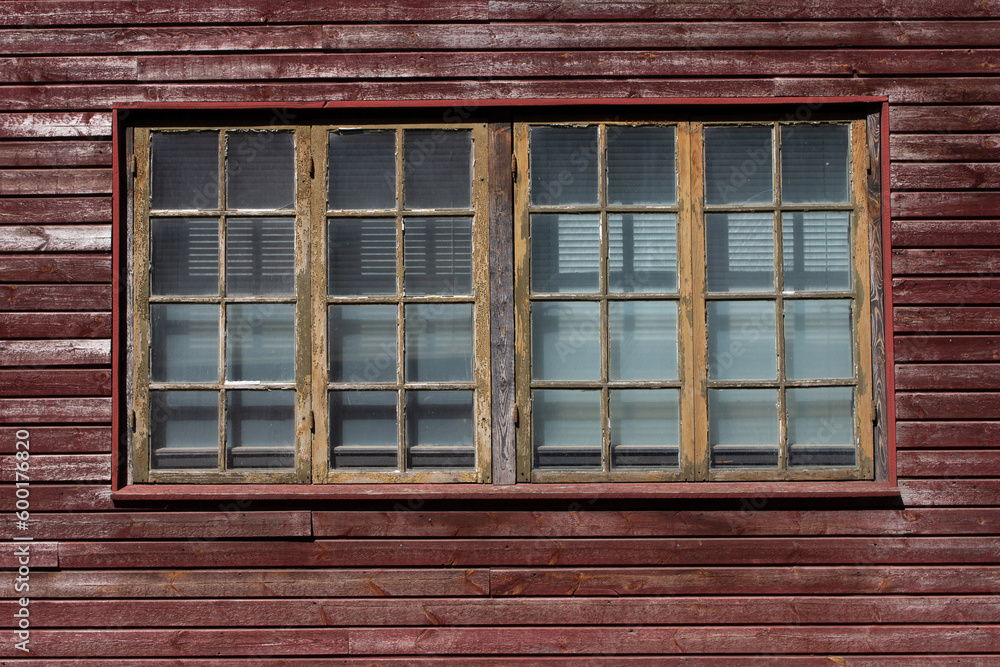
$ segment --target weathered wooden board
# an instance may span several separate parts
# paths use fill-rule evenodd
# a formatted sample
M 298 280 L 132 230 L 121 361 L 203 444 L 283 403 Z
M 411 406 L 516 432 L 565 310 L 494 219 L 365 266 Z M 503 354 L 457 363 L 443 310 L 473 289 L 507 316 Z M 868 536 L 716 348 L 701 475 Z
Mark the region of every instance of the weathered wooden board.
M 10 225 L 0 227 L 0 251 L 5 252 L 109 252 L 111 248 L 111 225 Z
M 51 339 L 70 339 L 85 338 L 106 339 L 110 337 L 112 332 L 111 317 L 110 312 L 5 312 L 0 319 L 0 337 L 11 339 L 28 338 Z
M 122 511 L 110 513 L 75 512 L 62 514 L 37 511 L 32 513 L 32 536 L 44 540 L 46 535 L 59 536 L 52 539 L 71 540 L 116 539 L 124 540 L 201 538 L 199 539 L 273 538 L 308 537 L 311 533 L 310 515 L 308 511 L 246 511 L 253 506 L 251 501 L 245 508 L 239 510 L 236 505 L 220 504 L 207 511 L 171 512 L 150 512 Z M 136 543 L 136 546 L 156 548 L 154 543 Z M 0 522 L 7 523 L 12 517 L 0 517 Z
M 941 448 L 1000 447 L 1000 422 L 982 421 L 984 422 L 971 421 L 965 422 L 950 421 L 946 422 L 898 422 L 896 426 L 897 446 L 901 448 Z M 999 525 L 991 522 L 993 531 Z
M 945 306 L 941 307 L 927 306 L 894 307 L 894 326 L 897 333 L 935 333 L 984 334 L 1000 331 L 1000 307 L 982 306 Z M 983 346 L 990 346 L 996 337 L 987 335 L 949 336 L 940 335 L 920 337 L 911 345 L 930 349 L 945 348 L 953 346 L 957 349 L 968 345 L 971 350 Z M 905 345 L 910 336 L 899 336 L 898 341 Z
M 0 192 L 10 196 L 63 196 L 111 194 L 111 173 L 109 169 L 93 169 L 89 168 L 73 169 L 27 169 L 19 168 L 15 170 L 7 169 L 0 169 Z
M 112 302 L 111 286 L 106 284 L 63 285 L 13 284 L 0 285 L 0 311 L 86 311 L 110 309 Z
M 1000 509 L 973 509 L 873 510 L 846 512 L 835 510 L 794 511 L 765 509 L 746 500 L 734 509 L 695 511 L 444 511 L 425 512 L 321 511 L 313 511 L 313 532 L 316 537 L 443 538 L 478 537 L 508 538 L 513 537 L 547 537 L 552 538 L 597 537 L 736 536 L 919 535 L 984 534 L 994 531 L 1000 520 Z
M 994 103 L 988 105 L 970 106 L 938 106 L 927 104 L 914 104 L 914 106 L 895 106 L 890 109 L 890 126 L 894 132 L 933 133 L 936 141 L 962 143 L 962 138 L 947 136 L 951 132 L 979 133 L 1000 131 L 1000 107 Z M 935 151 L 935 147 L 925 147 L 921 150 Z M 905 143 L 905 136 L 898 139 Z M 890 146 L 894 139 L 890 138 Z
M 933 451 L 919 450 L 898 452 L 897 456 L 899 477 L 927 477 L 950 478 L 973 477 L 1000 477 L 1000 456 L 996 450 L 963 450 L 950 449 L 941 451 Z M 979 445 L 983 443 L 968 443 L 972 445 Z
M 903 503 L 908 506 L 995 506 L 1000 504 L 1000 480 L 992 479 L 954 479 L 952 480 L 901 480 L 899 484 Z
M 821 565 L 852 563 L 879 564 L 987 564 L 996 562 L 1000 547 L 994 537 L 920 537 L 898 538 L 858 537 L 761 538 L 750 537 L 718 538 L 513 539 L 410 539 L 405 541 L 348 539 L 307 542 L 271 542 L 262 550 L 259 542 L 199 542 L 196 527 L 185 542 L 71 542 L 60 545 L 60 565 L 62 569 L 236 567 L 263 568 L 286 567 L 477 567 L 616 566 Z M 955 461 L 955 466 L 971 465 L 988 457 L 967 455 Z M 38 530 L 49 540 L 58 535 L 42 525 L 46 517 L 40 517 Z M 936 476 L 928 473 L 942 470 L 946 464 L 937 460 L 935 468 L 922 471 L 918 476 Z M 917 471 L 920 462 L 912 456 L 902 468 Z M 84 525 L 80 539 L 90 538 Z
M 27 565 L 31 570 L 40 569 L 53 569 L 58 567 L 58 544 L 53 542 L 30 541 L 32 542 L 0 542 L 0 568 L 16 570 L 22 565 Z M 16 625 L 13 614 L 14 609 L 11 609 L 11 625 Z M 22 533 L 15 531 L 8 534 L 16 536 Z
M 0 369 L 0 396 L 11 397 L 46 396 L 111 396 L 112 374 L 110 370 L 94 369 L 53 370 L 49 369 Z
M 111 114 L 104 112 L 44 112 L 28 114 L 4 114 L 0 119 L 0 139 L 70 138 L 89 137 L 111 137 Z M 21 48 L 26 45 L 14 35 L 18 31 L 0 30 L 0 53 L 28 53 L 30 49 Z M 28 31 L 39 42 L 51 41 L 53 36 L 59 36 L 59 31 Z M 63 31 L 63 37 L 70 31 Z
M 994 390 L 1000 389 L 1000 368 L 995 364 L 898 364 L 895 369 L 896 387 L 897 391 L 917 391 L 921 390 L 938 391 L 946 390 L 953 391 Z
M 992 277 L 966 277 L 962 278 L 895 278 L 892 282 L 893 299 L 895 304 L 912 304 L 916 303 L 929 304 L 996 304 L 1000 299 L 1000 278 Z
M 115 510 L 115 506 L 111 500 L 110 485 L 106 483 L 88 484 L 48 484 L 39 482 L 30 484 L 30 500 L 32 510 L 42 512 L 90 512 Z M 7 512 L 16 510 L 14 494 L 0 494 L 0 510 Z M 31 432 L 39 429 L 32 427 Z
M 1000 336 L 990 335 L 959 335 L 939 336 L 901 336 L 896 339 L 895 358 L 897 362 L 993 362 L 1000 361 Z M 923 318 L 917 322 L 912 324 L 923 323 Z M 991 330 L 988 326 L 982 330 Z
M 975 247 L 980 246 L 995 247 L 1000 246 L 1000 227 L 992 220 L 908 220 L 892 222 L 892 245 L 894 249 L 910 247 L 922 248 L 943 247 Z
M 894 192 L 891 197 L 891 208 L 894 218 L 942 218 L 951 219 L 956 217 L 983 218 L 993 217 L 1000 203 L 1000 192 L 966 191 L 956 191 L 952 192 Z
M 953 163 L 933 162 L 935 163 L 904 163 L 892 164 L 890 172 L 890 184 L 894 190 L 926 190 L 930 189 L 949 190 L 971 190 L 996 189 L 1000 181 L 1000 163 L 975 162 Z
M 52 254 L 28 256 L 24 255 L 0 255 L 0 281 L 9 282 L 93 283 L 98 282 L 110 282 L 112 276 L 111 257 L 107 255 L 82 254 L 76 255 L 62 255 Z
M 35 454 L 30 457 L 28 471 L 20 478 L 15 474 L 15 457 L 6 457 L 0 461 L 0 482 L 14 482 L 25 477 L 32 482 L 110 482 L 110 457 L 106 454 Z
M 489 596 L 490 576 L 489 570 L 463 569 L 409 569 L 398 570 L 348 569 L 293 569 L 275 570 L 241 569 L 172 571 L 168 570 L 120 570 L 41 572 L 32 575 L 32 598 L 158 598 L 331 597 L 472 597 Z M 14 573 L 0 571 L 0 580 L 3 584 L 3 597 L 12 597 Z M 976 579 L 971 577 L 963 588 L 976 588 Z
M 8 398 L 0 399 L 0 424 L 75 424 L 110 422 L 112 407 L 110 398 L 87 398 L 66 397 L 62 398 Z
M 939 127 L 933 134 L 898 134 L 890 137 L 890 152 L 893 162 L 907 161 L 928 162 L 961 161 L 976 162 L 1000 161 L 1000 134 L 948 134 Z M 904 124 L 909 120 L 905 117 L 899 120 Z M 979 125 L 980 131 L 989 128 Z M 896 116 L 890 115 L 894 121 Z
M 80 141 L 0 141 L 0 167 L 74 167 L 107 166 L 112 164 L 111 141 Z
M 993 596 L 814 596 L 780 597 L 701 596 L 697 597 L 547 598 L 432 598 L 392 599 L 367 598 L 351 600 L 320 598 L 292 599 L 252 599 L 82 600 L 32 600 L 33 627 L 64 628 L 145 627 L 152 617 L 163 627 L 198 627 L 211 618 L 213 625 L 228 627 L 266 626 L 279 627 L 320 626 L 340 627 L 421 626 L 565 625 L 568 618 L 580 625 L 754 624 L 765 618 L 769 624 L 870 624 L 945 623 L 984 624 L 1000 623 L 1000 602 Z M 16 602 L 0 600 L 0 626 L 11 627 Z
M 901 420 L 917 420 L 934 419 L 957 420 L 1000 419 L 1000 392 L 937 392 L 903 393 L 896 393 L 896 417 Z
M 32 454 L 67 453 L 105 453 L 110 451 L 111 437 L 110 429 L 105 427 L 34 427 L 29 430 L 27 451 Z M 0 454 L 11 453 L 24 448 L 15 446 L 20 439 L 16 437 L 17 432 L 24 429 L 16 427 L 0 427 Z
M 894 249 L 891 256 L 894 276 L 911 275 L 935 275 L 962 274 L 984 276 L 1000 273 L 1000 254 L 994 249 L 939 248 L 941 249 Z
M 21 225 L 60 223 L 106 223 L 111 221 L 111 206 L 110 199 L 106 197 L 76 197 L 54 198 L 12 197 L 0 199 L 0 224 Z
M 110 339 L 64 339 L 62 340 L 0 340 L 0 366 L 23 366 L 34 367 L 55 366 L 100 365 L 108 366 L 110 362 Z

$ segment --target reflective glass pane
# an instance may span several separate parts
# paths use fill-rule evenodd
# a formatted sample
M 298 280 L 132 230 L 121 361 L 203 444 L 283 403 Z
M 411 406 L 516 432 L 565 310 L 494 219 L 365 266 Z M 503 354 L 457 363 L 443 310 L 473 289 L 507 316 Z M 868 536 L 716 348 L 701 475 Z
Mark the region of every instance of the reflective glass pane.
M 531 204 L 542 206 L 580 204 L 596 204 L 598 200 L 598 130 L 595 126 L 583 128 L 559 127 L 530 127 L 530 142 Z
M 219 378 L 219 307 L 213 304 L 151 304 L 150 309 L 151 322 L 150 347 L 151 360 L 150 380 L 154 382 L 217 382 Z
M 784 272 L 784 290 L 789 291 L 826 290 L 846 290 L 851 288 L 850 213 L 845 211 L 786 212 L 782 214 L 782 237 Z
M 798 124 L 781 126 L 782 200 L 786 203 L 845 203 L 849 201 L 849 126 L 844 124 L 839 125 L 825 124 Z
M 854 378 L 852 346 L 851 300 L 786 300 L 784 318 L 785 334 L 786 378 L 796 379 Z
M 396 148 L 395 131 L 340 131 L 330 133 L 328 161 L 329 165 L 328 206 L 330 210 L 347 209 L 394 209 L 396 205 Z
M 219 208 L 219 134 L 215 132 L 152 132 L 151 137 L 151 209 L 167 209 L 182 210 Z
M 600 248 L 600 220 L 598 214 L 532 214 L 531 219 L 531 290 L 536 293 L 579 292 L 591 293 L 599 290 Z
M 709 441 L 711 448 L 711 463 L 712 467 L 777 466 L 779 454 L 779 427 L 777 405 L 777 389 L 709 389 Z
M 340 296 L 396 295 L 396 220 L 391 218 L 351 219 L 330 218 L 329 222 L 328 249 L 328 290 L 330 295 Z
M 733 292 L 772 291 L 775 284 L 773 215 L 769 213 L 735 213 L 731 214 L 710 214 L 706 216 L 707 289 L 711 292 Z
M 608 301 L 609 380 L 668 380 L 677 378 L 677 303 L 672 301 Z
M 707 322 L 709 377 L 716 380 L 734 380 L 743 379 L 769 380 L 777 378 L 777 361 L 775 303 L 770 301 L 708 301 L 707 306 Z
M 602 443 L 601 416 L 601 392 L 594 390 L 576 390 L 547 389 L 532 391 L 532 434 L 535 468 L 576 468 L 601 469 Z
M 786 391 L 786 405 L 788 420 L 789 466 L 855 466 L 855 454 L 853 422 L 854 387 L 811 387 L 807 388 L 791 388 Z
M 226 229 L 227 238 L 226 287 L 228 295 L 290 295 L 294 293 L 295 241 L 294 218 L 228 218 Z
M 434 303 L 430 304 L 410 304 L 405 307 L 405 346 L 406 380 L 412 382 L 472 381 L 473 315 L 473 305 L 469 303 L 450 304 Z
M 295 209 L 295 162 L 294 137 L 291 132 L 248 131 L 248 132 L 228 132 L 227 167 L 227 207 L 231 209 Z
M 741 127 L 708 127 L 704 129 L 706 198 L 709 205 L 749 204 L 764 204 L 773 202 L 773 158 L 771 126 L 745 126 Z
M 406 209 L 447 208 L 469 208 L 471 204 L 472 178 L 472 138 L 470 130 L 437 130 L 408 130 L 404 132 L 404 179 L 405 205 Z
M 406 218 L 404 232 L 404 280 L 405 292 L 409 295 L 467 295 L 472 293 L 472 219 L 468 217 L 452 218 Z
M 230 381 L 294 381 L 294 304 L 231 304 L 227 306 L 226 378 Z
M 427 468 L 448 469 L 464 468 L 472 470 L 475 466 L 475 452 L 473 426 L 473 391 L 410 391 L 406 393 L 406 443 L 408 467 L 415 469 Z
M 676 182 L 674 135 L 674 127 L 649 127 L 607 126 L 607 153 L 608 203 L 614 205 L 667 205 L 676 201 Z
M 216 391 L 150 391 L 151 431 L 150 435 L 151 457 L 151 467 L 158 470 L 167 469 L 206 469 L 217 470 L 219 461 L 218 396 Z
M 363 392 L 359 391 L 331 391 L 329 395 L 330 405 L 330 438 L 331 456 L 330 463 L 333 468 L 379 468 L 398 469 L 397 455 L 397 393 L 388 391 Z
M 609 238 L 609 291 L 613 293 L 654 292 L 674 292 L 677 288 L 676 215 L 671 213 L 663 214 L 608 214 Z
M 218 276 L 219 267 L 218 234 L 219 220 L 212 218 L 154 218 L 150 220 L 151 230 L 151 292 L 155 295 L 215 295 L 219 293 Z
M 611 464 L 613 469 L 622 468 L 677 467 L 679 463 L 679 391 L 675 389 L 638 390 L 611 390 L 609 400 L 611 443 Z
M 532 378 L 539 380 L 600 380 L 600 323 L 599 304 L 594 302 L 532 302 L 531 307 L 532 365 Z
M 231 469 L 246 468 L 293 468 L 295 456 L 295 391 L 227 391 L 227 467 Z
M 395 382 L 397 378 L 397 306 L 393 304 L 372 305 L 330 305 L 329 310 L 329 344 L 330 382 Z

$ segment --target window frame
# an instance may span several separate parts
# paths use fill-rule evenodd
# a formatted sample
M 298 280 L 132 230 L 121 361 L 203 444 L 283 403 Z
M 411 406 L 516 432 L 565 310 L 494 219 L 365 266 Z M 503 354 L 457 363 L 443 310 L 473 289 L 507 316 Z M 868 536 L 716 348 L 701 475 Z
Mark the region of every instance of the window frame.
M 114 206 L 112 244 L 115 261 L 113 359 L 116 368 L 113 388 L 113 497 L 123 499 L 254 497 L 320 497 L 341 498 L 386 497 L 497 498 L 546 497 L 551 498 L 610 497 L 723 497 L 749 493 L 776 497 L 877 496 L 896 497 L 893 400 L 891 320 L 883 315 L 891 310 L 891 294 L 881 288 L 889 278 L 887 257 L 889 252 L 886 143 L 888 102 L 886 98 L 854 97 L 850 98 L 781 98 L 578 100 L 507 100 L 320 103 L 307 103 L 276 108 L 272 104 L 202 105 L 131 104 L 117 106 L 113 117 Z M 872 347 L 876 435 L 874 441 L 873 476 L 861 481 L 813 483 L 783 480 L 747 483 L 734 481 L 597 483 L 583 480 L 569 484 L 517 484 L 511 444 L 516 430 L 524 428 L 524 407 L 519 411 L 508 386 L 498 386 L 512 371 L 515 343 L 504 323 L 514 321 L 511 296 L 492 290 L 489 298 L 493 378 L 489 391 L 492 395 L 492 476 L 488 472 L 480 482 L 430 485 L 414 480 L 399 485 L 364 481 L 350 484 L 286 483 L 252 480 L 237 484 L 194 484 L 179 480 L 155 485 L 133 478 L 128 434 L 133 421 L 125 397 L 131 392 L 128 371 L 132 363 L 125 335 L 133 307 L 127 293 L 133 272 L 128 248 L 134 215 L 128 206 L 136 164 L 130 130 L 144 126 L 165 127 L 155 118 L 192 108 L 220 119 L 233 112 L 302 115 L 329 118 L 331 113 L 366 114 L 421 112 L 426 116 L 448 119 L 486 118 L 491 170 L 501 174 L 513 165 L 511 119 L 524 105 L 538 109 L 541 116 L 566 118 L 587 117 L 596 109 L 612 115 L 622 111 L 656 119 L 675 118 L 692 110 L 706 121 L 715 111 L 725 116 L 736 106 L 773 120 L 792 114 L 824 107 L 849 111 L 852 118 L 865 123 L 870 159 L 866 189 L 870 218 L 869 253 L 873 308 Z M 490 191 L 488 211 L 490 232 L 490 285 L 513 284 L 517 258 L 505 263 L 491 260 L 513 249 L 513 231 L 497 223 L 513 205 L 511 193 Z M 213 127 L 235 128 L 237 123 L 222 123 Z M 866 179 L 854 178 L 855 188 Z

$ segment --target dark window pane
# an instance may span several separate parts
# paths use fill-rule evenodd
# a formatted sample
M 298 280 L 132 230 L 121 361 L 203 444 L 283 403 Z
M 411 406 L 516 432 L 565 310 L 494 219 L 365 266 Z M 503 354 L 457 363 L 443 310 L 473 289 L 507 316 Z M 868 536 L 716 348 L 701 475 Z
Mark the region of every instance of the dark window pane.
M 534 468 L 569 468 L 600 469 L 602 465 L 601 391 L 584 390 L 546 389 L 532 391 L 532 435 L 534 451 Z
M 711 467 L 773 467 L 778 465 L 779 427 L 777 405 L 777 389 L 709 389 L 709 442 L 711 449 Z
M 813 125 L 802 124 L 781 127 L 782 200 L 787 203 L 845 203 L 849 201 L 848 175 L 849 171 L 849 125 Z
M 599 288 L 600 248 L 600 220 L 598 214 L 532 214 L 531 219 L 531 280 L 532 292 L 537 293 L 597 292 Z
M 607 126 L 607 137 L 608 203 L 614 205 L 667 205 L 676 201 L 674 134 L 674 127 L 641 127 Z
M 609 400 L 612 468 L 678 467 L 679 461 L 679 389 L 631 390 L 611 390 Z
M 395 131 L 340 131 L 329 133 L 329 200 L 328 205 L 331 210 L 346 209 L 394 209 L 396 205 L 396 150 Z
M 706 240 L 707 288 L 709 292 L 728 292 L 773 291 L 775 283 L 773 214 L 769 213 L 731 213 L 727 214 L 710 214 L 706 216 Z
M 405 292 L 409 295 L 466 295 L 472 293 L 472 219 L 467 217 L 455 218 L 406 218 L 404 232 L 404 278 Z
M 854 387 L 811 387 L 807 388 L 791 388 L 786 391 L 786 405 L 788 420 L 789 466 L 855 466 L 854 425 L 853 411 L 854 401 Z
M 153 209 L 217 209 L 219 205 L 219 136 L 217 132 L 153 132 L 151 138 L 151 205 Z
M 227 391 L 227 468 L 259 468 L 270 469 L 294 467 L 295 450 L 294 391 Z
M 228 137 L 227 164 L 227 207 L 231 209 L 290 209 L 295 207 L 295 170 L 294 137 L 291 132 L 229 132 Z
M 328 290 L 330 295 L 340 296 L 396 295 L 396 222 L 394 218 L 344 219 L 331 218 L 329 222 L 328 249 Z
M 397 306 L 393 304 L 375 304 L 371 305 L 330 305 L 329 310 L 329 348 L 330 382 L 395 382 L 397 377 Z
M 773 166 L 772 131 L 770 126 L 752 127 L 709 127 L 705 129 L 705 188 L 707 203 L 712 205 L 772 203 L 773 199 Z
M 405 205 L 406 209 L 449 208 L 469 208 L 471 204 L 472 178 L 472 141 L 471 132 L 467 130 L 409 130 L 404 133 L 404 179 Z
M 217 295 L 219 291 L 218 279 L 219 263 L 218 234 L 219 220 L 214 218 L 154 218 L 150 220 L 151 226 L 151 292 L 155 295 Z
M 406 395 L 406 422 L 408 467 L 416 469 L 425 468 L 470 469 L 475 467 L 475 452 L 473 428 L 473 391 L 409 391 Z
M 542 206 L 580 204 L 596 204 L 598 200 L 598 127 L 577 128 L 563 127 L 531 127 L 530 135 L 531 204 Z
M 151 454 L 151 468 L 156 469 L 218 469 L 219 454 L 218 407 L 218 393 L 214 391 L 150 391 L 151 432 L 150 436 Z
M 330 405 L 330 426 L 331 468 L 398 468 L 397 457 L 397 394 L 393 391 L 331 391 L 329 395 Z

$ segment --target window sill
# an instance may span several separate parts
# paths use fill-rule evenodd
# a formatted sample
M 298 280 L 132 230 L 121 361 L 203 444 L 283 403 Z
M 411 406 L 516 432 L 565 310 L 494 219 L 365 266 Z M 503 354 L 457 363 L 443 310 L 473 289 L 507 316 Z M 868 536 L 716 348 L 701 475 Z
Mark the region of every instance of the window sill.
M 174 484 L 146 484 L 127 486 L 111 493 L 113 501 L 220 501 L 240 499 L 263 500 L 414 500 L 522 500 L 659 499 L 682 498 L 698 499 L 767 498 L 900 498 L 900 488 L 888 482 L 852 482 L 760 482 L 642 483 L 520 484 L 502 486 L 485 484 L 344 484 L 340 485 Z

